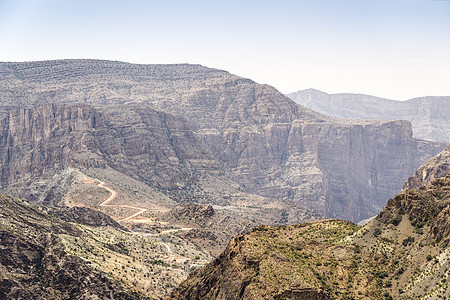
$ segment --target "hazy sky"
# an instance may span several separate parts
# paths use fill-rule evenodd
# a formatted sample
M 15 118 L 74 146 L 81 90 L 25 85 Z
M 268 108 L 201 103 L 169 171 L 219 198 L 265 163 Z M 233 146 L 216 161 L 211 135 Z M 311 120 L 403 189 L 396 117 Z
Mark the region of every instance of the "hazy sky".
M 208 1 L 183 0 L 177 1 L 93 0 L 0 0 L 0 61 L 22 61 L 67 58 L 92 58 L 116 60 L 139 63 L 194 63 L 226 70 L 232 73 L 274 86 L 285 93 L 308 88 L 316 88 L 330 93 L 345 92 L 362 93 L 399 100 L 428 95 L 450 95 L 450 1 L 411 0 L 296 0 L 248 1 L 244 0 Z

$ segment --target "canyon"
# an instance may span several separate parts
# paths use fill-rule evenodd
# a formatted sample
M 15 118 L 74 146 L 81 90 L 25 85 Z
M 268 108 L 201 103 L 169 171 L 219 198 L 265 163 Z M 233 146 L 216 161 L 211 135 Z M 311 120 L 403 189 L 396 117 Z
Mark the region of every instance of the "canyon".
M 191 299 L 251 299 L 269 297 L 280 299 L 327 299 L 335 297 L 366 297 L 388 295 L 406 298 L 417 293 L 447 296 L 447 283 L 437 281 L 446 276 L 448 235 L 448 149 L 447 143 L 414 138 L 411 122 L 403 120 L 355 120 L 328 116 L 297 104 L 273 88 L 226 72 L 197 65 L 142 65 L 100 60 L 59 60 L 21 63 L 0 63 L 0 192 L 9 196 L 0 196 L 0 297 L 15 297 L 143 299 Z M 352 224 L 379 214 L 365 228 Z M 419 284 L 410 281 L 417 273 L 421 275 Z M 433 253 L 429 261 L 426 253 Z
M 409 189 L 389 200 L 385 207 L 375 219 L 362 227 L 347 221 L 335 219 L 322 220 L 287 226 L 259 226 L 232 239 L 223 253 L 208 265 L 192 273 L 171 295 L 170 299 L 357 299 L 445 299 L 450 295 L 449 282 L 449 256 L 450 227 L 449 220 L 450 196 L 450 175 L 448 172 L 430 182 L 424 182 L 416 188 Z M 440 168 L 449 157 L 448 151 L 444 151 L 420 168 Z
M 411 123 L 404 121 L 347 120 L 326 116 L 296 104 L 272 87 L 222 71 L 195 65 L 138 65 L 119 62 L 92 60 L 61 60 L 52 61 L 0 64 L 0 119 L 3 126 L 0 138 L 1 182 L 3 191 L 41 201 L 52 201 L 51 192 L 61 196 L 66 194 L 71 181 L 62 175 L 70 167 L 89 174 L 100 174 L 106 179 L 117 172 L 142 182 L 161 196 L 156 204 L 168 206 L 186 202 L 212 204 L 225 207 L 243 200 L 246 206 L 256 206 L 252 201 L 257 198 L 266 203 L 290 203 L 298 208 L 303 216 L 319 214 L 325 217 L 338 217 L 356 222 L 379 213 L 387 199 L 399 192 L 404 182 L 424 160 L 437 154 L 446 144 L 413 139 Z M 57 177 L 67 183 L 67 189 L 60 181 L 53 190 L 41 188 Z M 300 219 L 289 212 L 286 222 L 292 223 Z M 33 184 L 37 177 L 45 181 L 40 185 Z

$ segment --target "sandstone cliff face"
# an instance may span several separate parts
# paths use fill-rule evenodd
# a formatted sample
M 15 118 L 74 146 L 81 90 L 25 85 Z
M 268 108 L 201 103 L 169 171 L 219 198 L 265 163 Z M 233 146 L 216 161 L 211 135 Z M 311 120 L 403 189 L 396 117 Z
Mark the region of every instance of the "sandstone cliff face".
M 311 109 L 337 117 L 361 119 L 376 119 L 409 120 L 412 124 L 415 137 L 426 140 L 450 142 L 450 125 L 448 121 L 448 115 L 450 115 L 450 96 L 438 97 L 426 97 L 416 98 L 406 101 L 396 101 L 384 99 L 367 95 L 353 94 L 329 94 L 311 89 L 290 93 L 287 96 L 296 102 Z
M 300 203 L 318 211 L 323 215 L 358 221 L 376 214 L 382 207 L 387 199 L 399 191 L 404 182 L 422 162 L 440 151 L 444 145 L 413 139 L 410 123 L 400 121 L 351 121 L 324 116 L 294 103 L 270 86 L 258 84 L 225 72 L 194 65 L 135 65 L 109 61 L 70 60 L 30 63 L 1 63 L 0 98 L 3 104 L 28 105 L 39 103 L 90 103 L 103 115 L 101 128 L 96 128 L 93 142 L 101 157 L 106 156 L 109 166 L 128 173 L 136 171 L 138 177 L 154 184 L 168 188 L 180 188 L 199 170 L 212 170 L 216 174 L 223 172 L 231 180 L 238 183 L 242 190 L 262 196 Z M 145 144 L 139 138 L 155 140 L 153 125 L 156 121 L 156 128 L 167 128 L 157 138 L 163 136 L 166 142 Z M 147 105 L 155 109 L 150 116 L 138 109 L 139 105 Z M 81 153 L 78 161 L 86 161 Z M 180 117 L 187 121 L 183 126 Z M 160 155 L 151 154 L 156 149 Z
M 83 105 L 67 106 L 48 105 L 30 109 L 18 107 L 8 110 L 5 118 L 0 121 L 2 130 L 0 134 L 0 140 L 1 184 L 18 181 L 26 177 L 38 177 L 42 175 L 48 170 L 62 168 L 69 164 L 70 154 L 82 150 L 89 129 L 95 128 L 94 109 Z

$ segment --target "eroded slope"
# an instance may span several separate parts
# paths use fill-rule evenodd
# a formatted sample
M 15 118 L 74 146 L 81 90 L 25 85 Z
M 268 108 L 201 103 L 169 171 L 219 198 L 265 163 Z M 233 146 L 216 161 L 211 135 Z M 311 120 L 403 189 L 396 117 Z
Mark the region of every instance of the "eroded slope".
M 15 198 L 0 195 L 0 298 L 5 299 L 41 298 L 48 299 L 160 299 L 168 293 L 180 282 L 185 279 L 191 268 L 195 268 L 210 260 L 211 256 L 200 251 L 193 245 L 173 236 L 164 242 L 162 236 L 147 237 L 130 232 L 109 217 L 87 208 L 77 208 L 51 209 Z

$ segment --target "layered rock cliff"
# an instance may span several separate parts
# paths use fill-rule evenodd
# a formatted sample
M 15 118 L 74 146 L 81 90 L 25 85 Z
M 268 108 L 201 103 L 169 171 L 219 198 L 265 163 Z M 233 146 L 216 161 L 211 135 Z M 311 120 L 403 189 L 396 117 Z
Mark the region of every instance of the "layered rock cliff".
M 243 199 L 249 205 L 257 205 L 260 212 L 250 212 L 244 213 L 246 220 L 229 234 L 234 234 L 248 228 L 256 222 L 248 220 L 264 212 L 268 213 L 258 220 L 265 223 L 276 223 L 282 212 L 286 213 L 286 221 L 296 222 L 309 220 L 319 217 L 300 205 L 291 205 L 280 200 L 257 197 L 239 190 L 239 185 L 225 177 L 225 171 L 209 150 L 205 144 L 190 128 L 185 119 L 152 109 L 144 105 L 110 106 L 97 108 L 84 104 L 46 104 L 30 107 L 4 107 L 5 116 L 1 122 L 3 126 L 0 135 L 0 182 L 5 192 L 16 195 L 51 206 L 61 205 L 66 194 L 73 184 L 82 180 L 76 170 L 109 179 L 119 177 L 118 184 L 122 186 L 128 181 L 128 186 L 122 195 L 129 203 L 137 201 L 136 196 L 144 199 L 141 207 L 151 208 L 171 205 L 182 202 L 203 202 L 224 205 L 235 205 L 230 199 Z M 146 195 L 140 195 L 141 189 L 137 189 L 136 182 L 131 182 L 127 177 L 140 182 L 154 190 Z M 98 209 L 98 203 L 90 203 Z M 265 209 L 272 204 L 277 206 Z
M 395 101 L 362 94 L 329 94 L 313 89 L 308 89 L 288 94 L 287 96 L 298 103 L 316 111 L 337 117 L 363 119 L 378 119 L 407 120 L 411 121 L 413 127 L 414 137 L 427 140 L 450 142 L 450 124 L 447 119 L 450 114 L 450 96 L 416 98 L 405 101 Z
M 103 117 L 95 117 L 95 134 L 87 136 L 91 142 L 87 147 L 98 158 L 88 160 L 94 166 L 100 166 L 104 160 L 113 168 L 133 175 L 157 186 L 177 191 L 177 197 L 184 197 L 188 183 L 197 180 L 195 174 L 207 171 L 216 174 L 223 174 L 243 191 L 267 197 L 304 204 L 325 216 L 338 217 L 356 221 L 372 216 L 382 208 L 386 199 L 398 192 L 405 181 L 423 161 L 442 150 L 445 145 L 413 139 L 410 123 L 405 121 L 368 121 L 346 120 L 324 116 L 296 104 L 271 87 L 221 71 L 194 65 L 135 65 L 118 62 L 86 60 L 64 60 L 56 61 L 0 64 L 0 100 L 3 105 L 35 105 L 41 103 L 88 103 Z M 191 193 L 189 201 L 208 202 L 209 196 L 201 193 Z M 87 157 L 81 152 L 75 156 L 78 162 L 85 163 Z M 17 178 L 6 170 L 3 181 Z M 141 110 L 141 105 L 151 106 L 155 111 Z M 62 163 L 58 158 L 51 168 Z M 73 148 L 80 143 L 75 138 Z
M 0 122 L 2 126 L 0 137 L 1 185 L 13 183 L 32 181 L 44 176 L 52 176 L 59 170 L 72 166 L 79 168 L 105 168 L 109 166 L 121 172 L 162 188 L 168 188 L 183 184 L 186 177 L 193 172 L 207 169 L 211 172 L 217 171 L 219 166 L 202 142 L 193 134 L 182 119 L 144 107 L 128 106 L 125 111 L 113 106 L 104 109 L 100 112 L 91 106 L 82 104 L 50 104 L 31 107 L 5 107 L 6 115 Z

